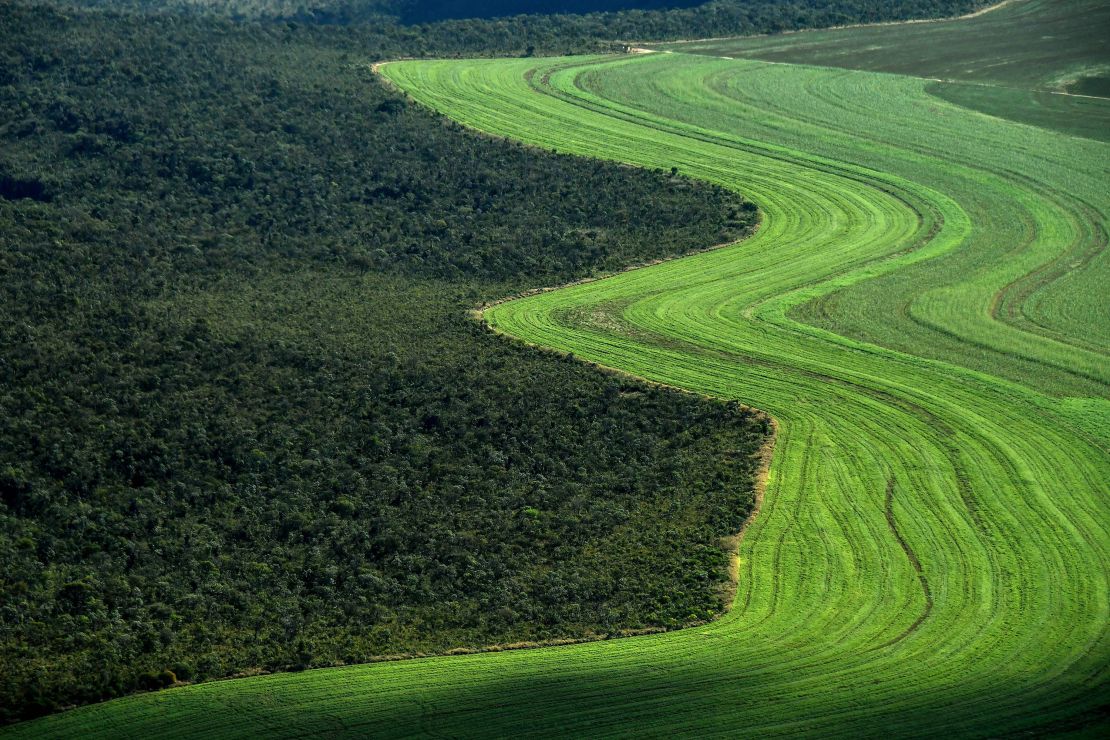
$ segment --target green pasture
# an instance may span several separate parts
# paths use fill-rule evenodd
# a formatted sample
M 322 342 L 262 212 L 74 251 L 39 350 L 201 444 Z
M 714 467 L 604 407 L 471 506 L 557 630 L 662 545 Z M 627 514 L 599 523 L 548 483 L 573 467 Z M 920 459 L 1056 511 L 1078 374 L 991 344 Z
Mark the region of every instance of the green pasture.
M 1103 69 L 1110 46 L 1105 31 L 1110 20 L 1110 7 L 1099 0 L 1012 0 L 971 18 L 813 30 L 762 36 L 662 44 L 658 47 L 688 53 L 753 57 L 767 60 L 889 72 L 918 77 L 933 77 L 1056 90 L 1084 75 L 1106 76 L 1110 70 Z
M 1110 137 L 1110 4 L 1097 0 L 1011 0 L 990 11 L 968 19 L 885 25 L 876 25 L 740 38 L 651 45 L 677 52 L 889 72 L 933 80 L 929 90 L 933 95 L 989 114 L 1105 141 Z
M 925 78 L 659 52 L 635 57 L 399 62 L 381 72 L 419 101 L 475 129 L 548 148 L 682 173 L 734 188 L 759 205 L 764 217 L 756 235 L 732 246 L 500 304 L 483 314 L 496 331 L 691 391 L 738 400 L 773 414 L 779 430 L 762 507 L 740 543 L 739 585 L 731 612 L 711 625 L 665 634 L 561 647 L 376 664 L 203 684 L 88 707 L 8 729 L 11 737 L 407 735 L 629 735 L 992 737 L 1031 733 L 1106 734 L 1110 668 L 1110 361 L 1107 242 L 1109 144 L 983 115 L 930 95 Z

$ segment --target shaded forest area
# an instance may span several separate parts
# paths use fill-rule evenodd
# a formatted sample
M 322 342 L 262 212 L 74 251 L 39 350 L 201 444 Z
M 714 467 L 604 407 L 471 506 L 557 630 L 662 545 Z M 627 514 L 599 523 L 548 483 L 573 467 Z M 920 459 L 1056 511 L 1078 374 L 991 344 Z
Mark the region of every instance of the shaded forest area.
M 614 40 L 668 40 L 772 33 L 818 27 L 958 15 L 987 6 L 995 0 L 716 0 L 702 4 L 672 0 L 563 0 L 571 14 L 543 15 L 507 15 L 514 7 L 517 13 L 549 12 L 560 5 L 536 0 L 482 0 L 473 3 L 456 0 L 28 0 L 53 5 L 151 13 L 197 14 L 325 26 L 356 26 L 356 34 L 343 37 L 360 46 L 360 51 L 385 57 L 406 56 L 562 54 L 611 51 L 622 46 Z
M 406 24 L 434 22 L 447 19 L 487 18 L 508 17 L 520 15 L 539 15 L 609 13 L 631 10 L 652 11 L 691 7 L 705 4 L 706 0 L 473 0 L 380 0 L 382 12 Z
M 492 336 L 465 314 L 482 301 L 740 237 L 754 224 L 756 209 L 733 194 L 672 176 L 544 152 L 471 134 L 386 90 L 370 72 L 363 40 L 310 28 L 173 17 L 130 18 L 6 5 L 0 6 L 0 470 L 0 709 L 6 721 L 172 682 L 367 660 L 375 656 L 672 627 L 718 613 L 728 558 L 720 539 L 738 530 L 752 503 L 753 456 L 768 432 L 765 420 L 737 407 L 656 389 Z

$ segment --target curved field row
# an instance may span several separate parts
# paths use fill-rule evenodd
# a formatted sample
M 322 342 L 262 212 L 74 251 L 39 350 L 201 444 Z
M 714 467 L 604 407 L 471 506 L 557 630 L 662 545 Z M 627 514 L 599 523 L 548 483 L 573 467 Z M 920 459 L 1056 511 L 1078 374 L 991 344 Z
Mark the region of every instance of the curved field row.
M 1110 6 L 1102 0 L 1008 0 L 975 17 L 914 24 L 883 24 L 752 37 L 667 43 L 652 46 L 686 53 L 890 72 L 935 80 L 928 88 L 933 95 L 994 115 L 1107 142 L 1110 138 L 1110 100 L 1104 96 L 1110 55 L 1105 30 L 1110 22 Z
M 780 424 L 764 505 L 741 542 L 739 585 L 732 611 L 712 625 L 666 634 L 556 648 L 380 664 L 210 684 L 117 701 L 14 728 L 14 734 L 302 734 L 319 731 L 403 735 L 628 734 L 1003 735 L 1029 731 L 1106 730 L 1105 698 L 1110 662 L 1109 419 L 1105 279 L 1107 195 L 1098 186 L 1110 163 L 1107 146 L 987 118 L 929 98 L 920 79 L 660 54 L 620 59 L 446 61 L 390 63 L 382 73 L 419 100 L 474 128 L 560 150 L 682 172 L 740 190 L 760 206 L 765 218 L 757 235 L 737 245 L 498 305 L 486 311 L 486 321 L 502 332 L 655 380 L 765 408 Z

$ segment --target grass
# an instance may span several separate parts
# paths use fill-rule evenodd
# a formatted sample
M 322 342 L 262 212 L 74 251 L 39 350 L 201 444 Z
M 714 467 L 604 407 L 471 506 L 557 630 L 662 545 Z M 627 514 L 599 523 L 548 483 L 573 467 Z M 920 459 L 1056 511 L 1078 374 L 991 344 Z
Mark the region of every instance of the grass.
M 889 72 L 936 80 L 928 90 L 938 97 L 993 115 L 1104 141 L 1110 140 L 1110 62 L 1110 47 L 1104 30 L 1110 26 L 1110 6 L 1100 0 L 1014 0 L 975 18 L 947 21 L 858 27 L 746 38 L 662 44 L 657 47 L 687 53 Z M 1077 97 L 1073 94 L 1100 96 L 1104 99 Z
M 758 234 L 736 245 L 492 306 L 484 318 L 500 332 L 658 381 L 760 407 L 778 419 L 778 435 L 763 506 L 740 542 L 738 588 L 731 613 L 715 623 L 679 632 L 562 647 L 378 664 L 206 684 L 110 702 L 10 728 L 6 736 L 358 735 L 685 734 L 955 735 L 976 737 L 1055 732 L 1105 733 L 1110 651 L 1110 455 L 1110 328 L 1105 297 L 1108 145 L 984 116 L 929 95 L 926 79 L 674 54 L 628 58 L 409 62 L 386 65 L 382 73 L 421 101 L 474 128 L 561 151 L 680 171 L 742 191 L 765 215 Z

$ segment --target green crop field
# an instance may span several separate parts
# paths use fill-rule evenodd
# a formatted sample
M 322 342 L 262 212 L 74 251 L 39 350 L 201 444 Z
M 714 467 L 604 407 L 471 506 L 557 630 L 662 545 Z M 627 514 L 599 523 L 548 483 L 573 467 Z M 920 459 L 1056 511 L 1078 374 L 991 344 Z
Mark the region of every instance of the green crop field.
M 383 66 L 381 73 L 418 100 L 473 128 L 548 148 L 686 174 L 738 190 L 761 207 L 762 227 L 743 243 L 496 305 L 483 315 L 498 332 L 667 384 L 747 403 L 774 415 L 778 433 L 762 506 L 740 542 L 738 588 L 732 611 L 713 624 L 665 634 L 560 647 L 397 662 L 209 683 L 92 706 L 10 728 L 5 736 L 354 735 L 638 735 L 1007 736 L 1021 733 L 1105 735 L 1110 729 L 1110 308 L 1107 289 L 1110 144 L 982 114 L 932 94 L 927 78 L 673 52 L 624 57 L 403 62 Z
M 994 115 L 1104 141 L 1110 141 L 1110 4 L 1099 0 L 1010 0 L 991 12 L 960 20 L 891 25 L 878 25 L 755 37 L 661 44 L 656 47 L 686 53 L 890 72 L 929 79 L 929 92 L 953 102 Z

